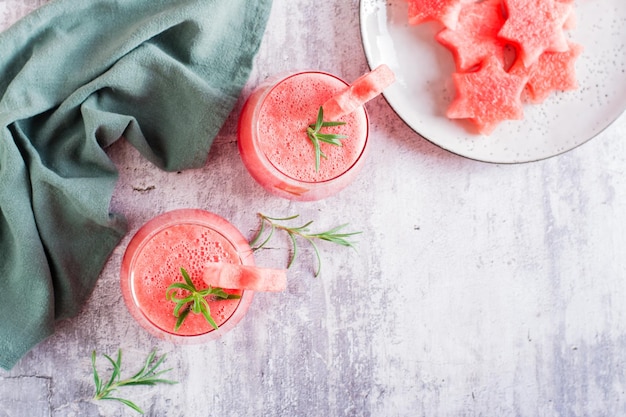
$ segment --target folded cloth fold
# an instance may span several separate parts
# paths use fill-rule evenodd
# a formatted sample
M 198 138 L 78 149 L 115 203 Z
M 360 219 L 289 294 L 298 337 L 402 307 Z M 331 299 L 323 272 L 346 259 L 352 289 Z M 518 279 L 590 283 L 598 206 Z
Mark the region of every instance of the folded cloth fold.
M 118 172 L 104 150 L 122 136 L 161 169 L 172 171 L 203 166 L 215 136 L 232 110 L 250 73 L 271 8 L 270 0 L 53 0 L 0 34 L 0 318 L 0 366 L 10 370 L 26 352 L 53 333 L 56 320 L 75 316 L 90 293 L 109 255 L 127 230 L 123 217 L 108 211 Z

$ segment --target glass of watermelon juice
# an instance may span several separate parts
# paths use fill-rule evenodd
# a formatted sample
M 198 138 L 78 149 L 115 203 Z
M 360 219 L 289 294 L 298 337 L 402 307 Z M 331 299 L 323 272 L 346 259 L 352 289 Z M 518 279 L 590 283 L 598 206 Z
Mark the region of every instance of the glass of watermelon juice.
M 302 71 L 264 82 L 255 89 L 246 102 L 240 115 L 238 130 L 238 146 L 242 161 L 253 178 L 272 194 L 292 200 L 301 201 L 319 200 L 339 192 L 355 179 L 365 162 L 369 129 L 368 118 L 364 105 L 335 121 L 346 122 L 343 126 L 324 127 L 321 132 L 345 135 L 345 139 L 341 139 L 342 146 L 322 143 L 320 147 L 326 158 L 320 158 L 320 169 L 316 170 L 314 147 L 306 132 L 308 126 L 315 123 L 319 109 L 326 101 L 348 87 L 348 83 L 331 74 L 317 71 Z
M 141 227 L 131 240 L 124 254 L 121 269 L 121 287 L 124 300 L 133 318 L 150 333 L 162 339 L 181 344 L 198 343 L 216 339 L 231 329 L 244 317 L 253 297 L 253 291 L 224 289 L 229 293 L 241 295 L 241 299 L 215 300 L 208 299 L 211 315 L 219 327 L 216 331 L 201 314 L 189 314 L 180 328 L 174 333 L 176 318 L 173 314 L 175 303 L 166 299 L 166 290 L 171 283 L 184 280 L 179 268 L 185 268 L 197 289 L 207 288 L 202 279 L 203 266 L 211 261 L 254 266 L 254 259 L 248 242 L 234 226 L 218 215 L 199 209 L 179 209 L 157 216 Z

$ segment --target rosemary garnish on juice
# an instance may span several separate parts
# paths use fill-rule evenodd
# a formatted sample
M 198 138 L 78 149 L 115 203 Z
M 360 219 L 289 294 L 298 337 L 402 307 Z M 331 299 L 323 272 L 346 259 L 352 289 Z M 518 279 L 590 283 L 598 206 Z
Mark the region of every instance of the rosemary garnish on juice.
M 171 370 L 172 368 L 158 371 L 156 370 L 162 363 L 167 355 L 163 354 L 158 360 L 154 349 L 147 358 L 144 367 L 130 378 L 121 379 L 121 369 L 122 351 L 120 349 L 115 360 L 107 355 L 103 356 L 113 365 L 113 371 L 110 377 L 106 382 L 101 379 L 96 368 L 96 352 L 92 351 L 91 361 L 96 392 L 94 398 L 96 400 L 112 400 L 117 401 L 125 405 L 142 414 L 143 410 L 132 401 L 118 397 L 112 396 L 113 392 L 124 386 L 141 385 L 147 385 L 152 386 L 159 383 L 170 384 L 175 384 L 178 382 L 160 378 L 161 375 Z
M 297 254 L 297 237 L 303 238 L 310 243 L 316 255 L 318 266 L 314 274 L 317 278 L 321 270 L 322 263 L 320 254 L 315 241 L 320 240 L 338 244 L 342 246 L 354 248 L 354 244 L 347 239 L 362 232 L 339 232 L 349 224 L 343 224 L 335 227 L 323 232 L 315 233 L 310 233 L 309 227 L 314 221 L 307 222 L 301 226 L 297 227 L 289 227 L 276 222 L 280 222 L 294 220 L 300 216 L 296 215 L 280 218 L 270 217 L 258 212 L 258 215 L 261 219 L 261 225 L 258 232 L 250 242 L 253 251 L 260 249 L 266 245 L 276 230 L 281 230 L 286 232 L 292 241 L 292 254 L 287 269 L 293 264 Z M 257 243 L 265 231 L 267 225 L 270 229 L 264 240 L 258 244 Z
M 313 124 L 309 125 L 307 129 L 307 134 L 313 145 L 315 152 L 315 162 L 316 172 L 319 171 L 321 157 L 328 158 L 321 149 L 320 142 L 323 142 L 338 146 L 342 146 L 341 139 L 347 138 L 347 135 L 322 133 L 319 131 L 325 127 L 331 127 L 345 125 L 345 122 L 333 121 L 325 122 L 323 119 L 323 107 L 320 105 L 315 125 Z
M 177 305 L 174 308 L 173 313 L 177 320 L 175 325 L 174 332 L 177 332 L 190 312 L 197 314 L 202 314 L 215 330 L 219 329 L 211 315 L 209 305 L 206 297 L 210 296 L 216 299 L 222 300 L 233 299 L 238 299 L 242 296 L 235 294 L 230 294 L 226 292 L 221 288 L 209 287 L 202 290 L 198 290 L 193 283 L 187 271 L 181 267 L 180 270 L 185 282 L 176 282 L 170 285 L 166 291 L 166 299 L 172 301 Z M 182 298 L 178 298 L 179 289 L 189 293 Z

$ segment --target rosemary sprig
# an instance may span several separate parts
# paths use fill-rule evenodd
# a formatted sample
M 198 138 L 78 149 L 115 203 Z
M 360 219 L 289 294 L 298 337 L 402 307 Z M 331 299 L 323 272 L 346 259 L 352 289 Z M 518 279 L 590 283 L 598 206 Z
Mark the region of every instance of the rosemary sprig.
M 202 290 L 198 290 L 193 283 L 187 271 L 181 267 L 180 270 L 185 282 L 176 282 L 170 285 L 166 291 L 166 299 L 176 303 L 173 313 L 177 320 L 173 332 L 177 332 L 190 312 L 197 314 L 202 314 L 215 330 L 219 329 L 211 315 L 209 305 L 206 297 L 210 296 L 214 299 L 224 300 L 231 299 L 238 299 L 242 297 L 236 294 L 230 294 L 226 292 L 221 288 L 213 287 L 210 286 Z M 188 292 L 188 294 L 182 298 L 177 297 L 180 289 Z
M 341 139 L 347 138 L 347 135 L 321 133 L 320 130 L 325 127 L 330 127 L 343 125 L 346 123 L 344 122 L 335 121 L 323 122 L 323 107 L 320 106 L 315 124 L 312 124 L 307 127 L 307 135 L 313 145 L 315 153 L 315 162 L 316 172 L 319 171 L 321 157 L 328 158 L 321 149 L 320 142 L 323 142 L 338 146 L 342 146 Z
M 159 383 L 170 384 L 175 384 L 178 382 L 160 378 L 164 373 L 169 372 L 172 368 L 158 371 L 157 369 L 165 359 L 166 355 L 164 353 L 158 360 L 156 357 L 156 350 L 152 351 L 147 358 L 143 368 L 131 377 L 125 379 L 121 379 L 122 352 L 119 348 L 116 360 L 107 355 L 103 356 L 113 365 L 113 371 L 110 377 L 106 382 L 100 378 L 96 368 L 96 350 L 93 351 L 91 358 L 95 388 L 94 400 L 109 400 L 118 401 L 143 415 L 143 410 L 132 401 L 118 397 L 112 396 L 113 392 L 124 386 L 143 385 L 153 386 Z
M 257 213 L 261 220 L 261 225 L 257 233 L 250 242 L 253 252 L 264 247 L 271 238 L 276 230 L 286 231 L 292 242 L 292 254 L 287 268 L 291 267 L 297 255 L 297 237 L 303 238 L 310 243 L 315 253 L 318 265 L 314 274 L 316 278 L 320 274 L 322 263 L 321 256 L 315 241 L 320 240 L 331 242 L 342 246 L 354 248 L 354 244 L 347 239 L 363 232 L 354 232 L 340 233 L 348 224 L 343 224 L 326 231 L 318 233 L 310 233 L 309 227 L 314 221 L 307 222 L 301 226 L 297 227 L 289 227 L 276 222 L 280 222 L 293 220 L 299 217 L 299 215 L 279 218 L 267 216 L 261 213 Z M 263 234 L 267 225 L 270 229 L 265 238 L 261 243 L 257 244 Z

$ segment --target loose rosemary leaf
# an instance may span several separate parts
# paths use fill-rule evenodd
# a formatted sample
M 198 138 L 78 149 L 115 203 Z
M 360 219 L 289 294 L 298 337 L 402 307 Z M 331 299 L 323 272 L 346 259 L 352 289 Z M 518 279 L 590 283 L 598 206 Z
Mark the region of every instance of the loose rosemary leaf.
M 320 253 L 315 240 L 322 240 L 348 247 L 354 248 L 354 243 L 347 239 L 363 232 L 350 232 L 340 233 L 348 224 L 343 224 L 335 227 L 323 232 L 314 233 L 310 233 L 310 227 L 313 221 L 309 221 L 297 227 L 287 226 L 281 223 L 297 219 L 299 215 L 290 216 L 281 218 L 268 216 L 261 213 L 257 213 L 261 220 L 261 224 L 259 230 L 250 242 L 253 250 L 255 251 L 265 246 L 273 235 L 276 229 L 287 233 L 292 243 L 292 253 L 288 265 L 288 269 L 292 265 L 298 253 L 298 242 L 297 238 L 305 239 L 313 247 L 317 261 L 317 267 L 314 274 L 317 277 L 321 271 L 322 261 Z M 260 240 L 263 232 L 269 228 L 267 236 L 261 243 L 254 246 L 255 243 Z
M 111 395 L 116 391 L 125 386 L 142 385 L 152 386 L 158 384 L 176 384 L 176 381 L 159 378 L 165 373 L 171 371 L 171 368 L 163 370 L 157 371 L 158 367 L 162 364 L 166 356 L 165 354 L 156 360 L 156 350 L 153 350 L 148 356 L 143 367 L 131 377 L 125 379 L 121 379 L 122 356 L 122 350 L 119 348 L 116 360 L 105 354 L 104 356 L 111 364 L 113 369 L 110 377 L 107 382 L 103 384 L 96 367 L 96 350 L 92 352 L 91 359 L 95 389 L 94 400 L 110 400 L 120 402 L 143 415 L 143 410 L 136 404 L 130 400 Z

